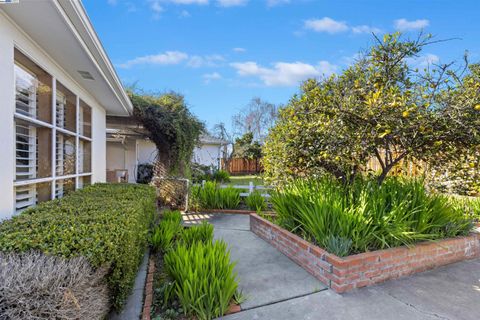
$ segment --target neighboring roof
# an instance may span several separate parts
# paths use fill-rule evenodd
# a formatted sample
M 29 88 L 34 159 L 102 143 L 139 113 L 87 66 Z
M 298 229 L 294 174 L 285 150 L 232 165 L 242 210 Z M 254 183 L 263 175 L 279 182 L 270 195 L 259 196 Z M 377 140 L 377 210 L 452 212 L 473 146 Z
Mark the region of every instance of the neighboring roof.
M 218 145 L 224 145 L 228 143 L 228 142 L 222 139 L 217 138 L 207 134 L 204 134 L 200 136 L 200 142 L 201 144 Z
M 132 136 L 141 136 L 141 132 L 143 127 L 136 122 L 133 117 L 107 116 L 107 127 L 106 131 L 107 133 L 107 137 L 115 137 L 119 135 Z M 224 140 L 214 137 L 208 134 L 202 134 L 200 137 L 200 145 L 226 145 L 228 142 Z
M 43 1 L 20 1 L 20 3 L 2 6 L 0 12 L 5 12 L 9 18 L 23 30 L 28 36 L 42 47 L 72 79 L 91 94 L 106 110 L 107 114 L 120 115 L 129 115 L 133 110 L 132 104 L 88 17 L 80 0 L 48 0 Z M 94 79 L 89 80 L 82 76 L 79 71 L 88 72 Z

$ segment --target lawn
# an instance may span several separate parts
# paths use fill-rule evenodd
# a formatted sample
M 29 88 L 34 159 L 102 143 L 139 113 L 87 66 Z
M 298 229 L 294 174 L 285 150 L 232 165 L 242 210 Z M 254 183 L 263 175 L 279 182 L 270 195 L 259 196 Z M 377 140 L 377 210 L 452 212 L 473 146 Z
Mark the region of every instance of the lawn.
M 229 185 L 249 185 L 250 182 L 253 182 L 255 186 L 256 185 L 263 185 L 264 183 L 263 179 L 261 176 L 257 175 L 244 175 L 240 176 L 231 176 Z

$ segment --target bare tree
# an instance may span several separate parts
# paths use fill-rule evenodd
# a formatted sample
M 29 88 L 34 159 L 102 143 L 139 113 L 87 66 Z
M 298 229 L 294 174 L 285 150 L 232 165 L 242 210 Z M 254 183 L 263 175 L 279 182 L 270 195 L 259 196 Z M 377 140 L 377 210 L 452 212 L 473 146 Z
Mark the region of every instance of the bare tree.
M 226 129 L 225 123 L 221 122 L 214 125 L 211 132 L 212 136 L 217 137 L 215 138 L 221 139 L 227 142 L 223 147 L 222 151 L 223 169 L 227 169 L 233 157 L 234 151 L 234 141 L 233 134 Z
M 232 117 L 234 134 L 237 138 L 247 133 L 251 132 L 253 135 L 253 140 L 263 143 L 268 133 L 268 130 L 274 125 L 277 118 L 279 107 L 258 97 L 254 97 L 248 104 Z

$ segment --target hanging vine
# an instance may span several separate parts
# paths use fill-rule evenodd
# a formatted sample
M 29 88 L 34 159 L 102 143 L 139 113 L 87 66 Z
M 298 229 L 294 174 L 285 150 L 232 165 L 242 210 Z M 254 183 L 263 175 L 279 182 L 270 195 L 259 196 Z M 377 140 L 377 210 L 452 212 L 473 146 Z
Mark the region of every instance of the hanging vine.
M 173 92 L 162 94 L 145 94 L 131 91 L 129 95 L 134 107 L 134 117 L 143 128 L 140 132 L 155 144 L 158 152 L 154 171 L 156 176 L 161 177 L 174 176 L 178 176 L 182 177 L 189 176 L 189 165 L 193 155 L 193 150 L 198 144 L 200 135 L 204 132 L 204 124 L 194 115 L 190 112 L 183 96 L 180 94 Z

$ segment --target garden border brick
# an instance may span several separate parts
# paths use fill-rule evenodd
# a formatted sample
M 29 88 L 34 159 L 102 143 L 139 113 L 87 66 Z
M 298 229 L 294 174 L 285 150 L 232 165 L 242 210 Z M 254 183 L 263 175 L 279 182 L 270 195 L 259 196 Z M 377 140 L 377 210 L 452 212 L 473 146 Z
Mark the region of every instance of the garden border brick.
M 142 315 L 142 320 L 150 320 L 151 318 L 151 311 L 153 300 L 153 284 L 155 268 L 155 264 L 154 260 L 152 256 L 150 256 L 147 272 L 147 276 L 145 284 L 144 303 Z
M 342 258 L 330 253 L 319 247 L 310 243 L 294 234 L 253 213 L 250 216 L 250 227 L 251 231 L 269 243 L 329 287 L 338 293 L 346 292 L 353 289 L 367 286 L 424 271 L 459 261 L 480 257 L 480 234 L 473 233 L 465 237 L 450 238 L 433 242 L 425 242 L 419 243 L 412 247 L 400 247 L 357 254 Z

